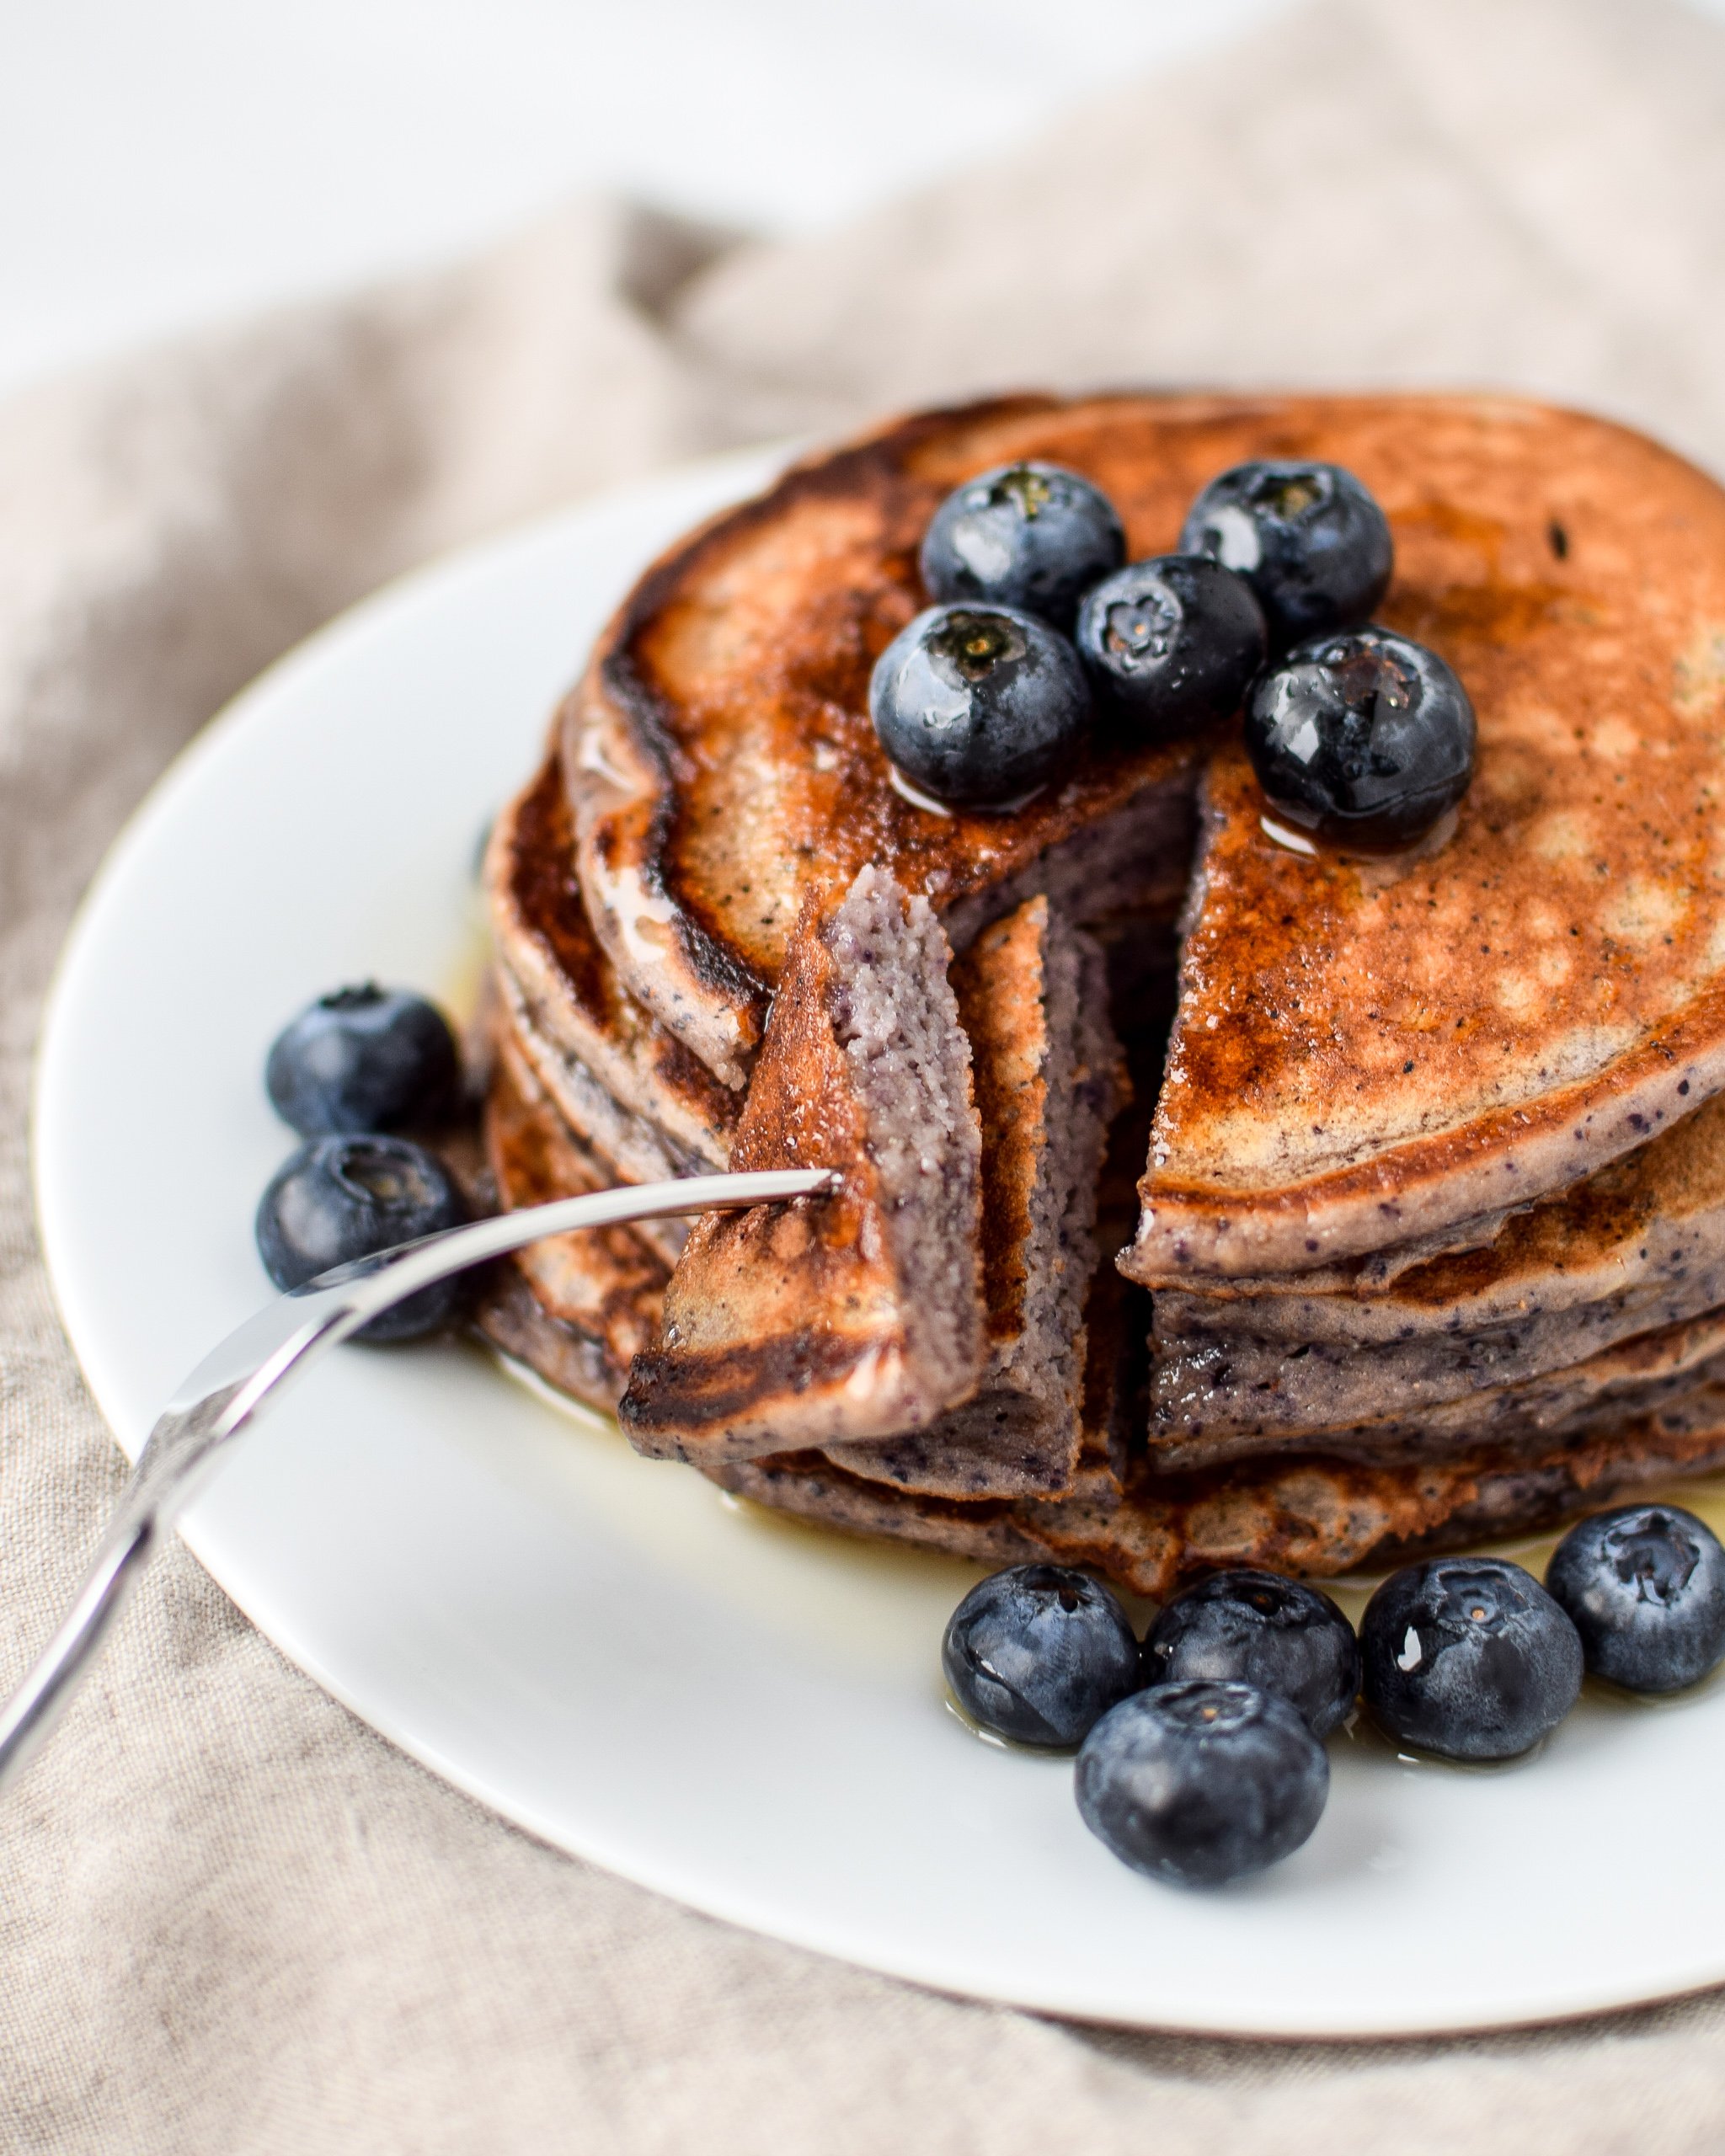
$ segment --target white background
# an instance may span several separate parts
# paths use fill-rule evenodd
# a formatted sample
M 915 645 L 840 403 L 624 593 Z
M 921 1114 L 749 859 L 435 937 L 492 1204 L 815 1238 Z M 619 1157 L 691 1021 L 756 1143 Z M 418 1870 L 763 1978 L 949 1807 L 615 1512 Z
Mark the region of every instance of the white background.
M 1078 99 L 1111 88 L 1182 52 L 1238 35 L 1287 0 L 0 0 L 0 387 L 138 339 L 457 253 L 575 189 L 600 184 L 766 231 L 818 225 L 1024 135 Z
M 0 387 L 136 339 L 460 252 L 571 191 L 597 184 L 766 230 L 816 225 L 1020 136 L 1070 101 L 1269 14 L 1279 0 L 0 0 Z

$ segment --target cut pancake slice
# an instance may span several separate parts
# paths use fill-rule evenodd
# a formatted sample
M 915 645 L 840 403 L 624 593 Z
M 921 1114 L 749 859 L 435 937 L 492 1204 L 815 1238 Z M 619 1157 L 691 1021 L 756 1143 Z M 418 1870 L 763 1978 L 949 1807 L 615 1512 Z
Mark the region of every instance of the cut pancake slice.
M 836 1195 L 699 1219 L 665 1294 L 664 1332 L 657 1348 L 638 1357 L 619 1415 L 638 1450 L 699 1463 L 916 1430 L 975 1392 L 986 1353 L 980 1266 L 980 1143 L 968 1049 L 948 973 L 951 949 L 924 899 L 910 899 L 883 871 L 866 867 L 836 905 L 809 898 L 775 999 L 772 1022 L 732 1149 L 733 1168 L 836 1166 L 845 1179 Z
M 1426 857 L 1357 863 L 1322 846 L 1282 842 L 1240 744 L 1224 745 L 1211 762 L 1176 1028 L 1142 1190 L 1144 1214 L 1129 1269 L 1146 1284 L 1304 1269 L 1462 1228 L 1487 1241 L 1503 1216 L 1640 1145 L 1725 1081 L 1725 857 L 1720 851 L 1718 735 L 1725 710 L 1725 492 L 1648 440 L 1594 419 L 1507 401 L 1413 398 L 1337 402 L 1280 430 L 1276 453 L 1332 456 L 1356 472 L 1382 502 L 1395 536 L 1396 573 L 1381 618 L 1434 648 L 1460 674 L 1479 717 L 1479 761 L 1453 837 Z
M 574 832 L 554 755 L 499 817 L 488 846 L 485 881 L 494 947 L 518 1036 L 567 1120 L 611 1156 L 628 1181 L 724 1167 L 741 1100 L 628 994 L 589 924 L 574 868 Z
M 951 971 L 960 1018 L 969 1043 L 981 1139 L 982 1253 L 988 1361 L 975 1396 L 918 1433 L 840 1448 L 837 1457 L 852 1473 L 923 1492 L 968 1497 L 1055 1493 L 1070 1487 L 1076 1465 L 1085 1358 L 1084 1300 L 1095 1270 L 1097 1182 L 1108 1125 L 1121 1102 L 1125 1075 L 1107 1017 L 1106 968 L 1098 946 L 1066 926 L 1041 896 L 986 929 Z
M 625 1385 L 633 1357 L 657 1337 L 668 1264 L 637 1229 L 586 1230 L 539 1241 L 499 1263 L 482 1294 L 476 1320 L 483 1334 L 504 1352 L 529 1364 L 557 1388 L 595 1407 L 613 1408 Z M 571 1137 L 514 1044 L 504 1035 L 495 1040 L 483 1134 L 487 1161 L 500 1204 L 505 1211 L 610 1186 L 611 1180 Z

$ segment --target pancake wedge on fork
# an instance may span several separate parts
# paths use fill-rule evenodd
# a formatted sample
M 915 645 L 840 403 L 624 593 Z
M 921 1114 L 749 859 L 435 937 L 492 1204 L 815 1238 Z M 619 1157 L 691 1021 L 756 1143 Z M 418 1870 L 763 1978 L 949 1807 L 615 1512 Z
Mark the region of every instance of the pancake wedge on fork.
M 969 1051 L 948 978 L 950 949 L 925 899 L 910 900 L 888 875 L 864 867 L 837 902 L 809 894 L 774 1004 L 772 1024 L 731 1151 L 734 1169 L 827 1166 L 842 1171 L 836 1194 L 702 1218 L 695 1225 L 665 1294 L 664 1331 L 657 1350 L 638 1356 L 619 1415 L 633 1443 L 645 1453 L 705 1461 L 761 1454 L 791 1444 L 879 1438 L 921 1428 L 975 1392 L 985 1357 L 980 1273 L 980 1139 L 971 1089 Z

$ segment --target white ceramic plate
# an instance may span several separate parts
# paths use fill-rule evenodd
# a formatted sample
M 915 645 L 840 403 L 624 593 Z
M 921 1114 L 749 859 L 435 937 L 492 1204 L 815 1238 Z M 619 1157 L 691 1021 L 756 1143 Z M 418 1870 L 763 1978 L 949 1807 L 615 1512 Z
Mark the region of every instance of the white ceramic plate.
M 1485 2026 L 1638 2001 L 1725 1979 L 1725 1866 L 1717 1862 L 1717 1790 L 1725 1771 L 1725 1693 L 1716 1687 L 1659 1710 L 1587 1700 L 1534 1761 L 1491 1773 L 1401 1763 L 1373 1737 L 1337 1741 L 1331 1804 L 1307 1847 L 1263 1879 L 1207 1895 L 1170 1891 L 1125 1871 L 1081 1826 L 1067 1764 L 981 1744 L 946 1710 L 937 1658 L 941 1627 L 975 1569 L 909 1551 L 875 1550 L 736 1508 L 687 1470 L 637 1460 L 607 1423 L 561 1413 L 470 1349 L 344 1350 L 267 1420 L 188 1518 L 187 1539 L 237 1603 L 297 1664 L 408 1753 L 533 1833 L 699 1908 L 772 1935 L 955 1992 L 1126 2023 L 1215 2031 L 1343 2034 Z M 254 1200 L 290 1143 L 260 1090 L 264 1048 L 288 1014 L 333 984 L 371 975 L 459 998 L 478 963 L 472 862 L 486 819 L 528 773 L 553 702 L 637 567 L 696 518 L 761 483 L 773 460 L 750 456 L 684 472 L 457 557 L 371 600 L 266 675 L 195 744 L 151 797 L 99 875 L 65 955 L 40 1055 L 35 1139 L 41 1225 L 61 1309 L 99 1401 L 130 1452 L 183 1371 L 268 1292 L 250 1239 Z

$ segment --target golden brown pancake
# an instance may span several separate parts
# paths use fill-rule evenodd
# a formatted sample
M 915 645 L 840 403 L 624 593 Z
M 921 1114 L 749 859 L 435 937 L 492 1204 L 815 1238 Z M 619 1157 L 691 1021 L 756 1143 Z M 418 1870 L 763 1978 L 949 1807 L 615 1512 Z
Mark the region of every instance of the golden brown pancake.
M 1642 437 L 1597 419 L 1506 400 L 1408 398 L 1292 402 L 1252 430 L 1254 450 L 1335 458 L 1359 474 L 1384 505 L 1396 539 L 1396 574 L 1380 615 L 1439 652 L 1465 683 L 1479 717 L 1478 769 L 1450 843 L 1395 872 L 1291 851 L 1264 830 L 1264 803 L 1241 747 L 1226 745 L 1210 764 L 1196 889 L 1183 958 L 1180 1009 L 1143 1186 L 1144 1217 L 1128 1267 L 1145 1283 L 1309 1267 L 1501 1214 L 1557 1189 L 1639 1145 L 1725 1082 L 1725 495 L 1711 479 Z
M 1156 1293 L 1157 1397 L 1215 1428 L 1274 1423 L 1312 1428 L 1423 1407 L 1580 1364 L 1610 1345 L 1725 1305 L 1725 1097 L 1716 1097 L 1642 1146 L 1504 1225 L 1490 1245 L 1415 1263 L 1379 1283 L 1371 1260 L 1251 1283 L 1253 1293 Z
M 733 1485 L 875 1530 L 1024 1554 L 1094 1549 L 1103 1569 L 1147 1582 L 1238 1556 L 1315 1571 L 1531 1520 L 1718 1455 L 1725 1411 L 1708 1358 L 1669 1331 L 1696 1313 L 1676 1283 L 1718 1203 L 1638 1151 L 1725 1086 L 1725 843 L 1716 844 L 1718 749 L 1725 706 L 1725 495 L 1645 439 L 1598 421 L 1501 398 L 1128 398 L 1011 400 L 909 421 L 804 468 L 672 551 L 641 583 L 606 634 L 560 729 L 581 897 L 573 927 L 638 1022 L 735 1093 L 745 1086 L 805 900 L 823 907 L 868 862 L 927 896 L 959 949 L 1034 890 L 1058 896 L 1076 918 L 1165 923 L 1186 877 L 1185 805 L 1202 760 L 1206 806 L 1174 1038 L 1129 1268 L 1194 1319 L 1205 1297 L 1263 1304 L 1267 1358 L 1314 1313 L 1311 1339 L 1386 1340 L 1390 1303 L 1413 1332 L 1514 1326 L 1517 1297 L 1551 1322 L 1494 1390 L 1517 1401 L 1514 1444 L 1468 1432 L 1454 1391 L 1412 1402 L 1407 1449 L 1439 1438 L 1444 1465 L 1274 1458 L 1159 1477 L 1124 1465 L 1117 1384 L 1111 1468 L 1091 1438 L 1066 1495 L 1051 1501 L 892 1491 L 810 1454 L 724 1466 Z M 1423 859 L 1362 863 L 1279 844 L 1237 740 L 1194 751 L 1135 749 L 1103 732 L 1072 781 L 1013 815 L 940 816 L 895 792 L 866 716 L 872 660 L 922 601 L 915 552 L 931 510 L 959 479 L 1020 455 L 1046 456 L 1095 478 L 1120 509 L 1134 557 L 1168 549 L 1203 483 L 1248 456 L 1318 456 L 1347 464 L 1382 500 L 1397 539 L 1397 575 L 1380 614 L 1450 660 L 1479 712 L 1480 769 L 1450 841 Z M 736 1406 L 720 1378 L 795 1330 L 802 1294 L 722 1305 L 692 1278 L 689 1321 L 715 1321 L 709 1428 Z M 584 1070 L 550 971 L 517 996 L 516 1039 Z M 1114 939 L 1118 979 L 1132 981 L 1136 926 Z M 653 1087 L 617 1081 L 644 1121 Z M 1611 1428 L 1585 1428 L 1602 1396 L 1615 1401 Z
M 1041 1504 L 1033 1500 L 975 1504 L 894 1492 L 846 1474 L 817 1452 L 733 1463 L 706 1470 L 731 1492 L 845 1532 L 911 1542 L 995 1565 L 1042 1561 L 1092 1568 L 1131 1591 L 1158 1600 L 1217 1568 L 1256 1565 L 1294 1576 L 1325 1577 L 1359 1568 L 1385 1568 L 1434 1551 L 1546 1527 L 1612 1498 L 1725 1465 L 1725 1387 L 1715 1387 L 1675 1413 L 1651 1415 L 1583 1444 L 1555 1444 L 1543 1454 L 1505 1457 L 1487 1449 L 1450 1462 L 1414 1469 L 1365 1465 L 1317 1458 L 1279 1459 L 1183 1476 L 1132 1475 L 1124 1486 L 1097 1460 L 1086 1460 L 1072 1496 Z
M 1288 1342 L 1393 1342 L 1423 1332 L 1475 1331 L 1535 1315 L 1593 1308 L 1620 1295 L 1653 1303 L 1680 1281 L 1716 1263 L 1725 1242 L 1725 1097 L 1715 1097 L 1594 1175 L 1506 1219 L 1490 1241 L 1390 1268 L 1373 1256 L 1306 1273 L 1205 1281 L 1198 1293 L 1168 1289 L 1158 1294 L 1158 1307 L 1209 1315 L 1219 1328 L 1230 1315 Z M 1725 1298 L 1706 1294 L 1696 1309 Z

